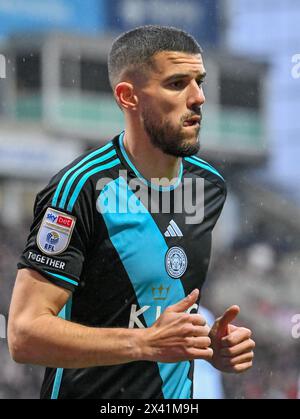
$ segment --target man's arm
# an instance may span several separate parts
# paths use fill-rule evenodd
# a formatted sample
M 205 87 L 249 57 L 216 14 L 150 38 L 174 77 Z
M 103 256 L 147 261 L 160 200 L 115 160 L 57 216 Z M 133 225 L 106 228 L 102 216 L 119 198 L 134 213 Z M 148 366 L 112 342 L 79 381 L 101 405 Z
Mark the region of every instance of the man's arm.
M 8 339 L 9 347 L 12 357 L 16 362 L 36 364 L 56 368 L 85 368 L 89 367 L 121 364 L 141 360 L 161 362 L 176 362 L 199 358 L 209 360 L 212 356 L 212 351 L 210 347 L 209 329 L 203 317 L 197 314 L 188 314 L 184 312 L 197 301 L 200 292 L 196 289 L 188 296 L 172 306 L 168 307 L 158 320 L 148 329 L 102 328 L 92 328 L 61 319 L 57 315 L 69 299 L 70 292 L 51 283 L 37 272 L 30 269 L 23 269 L 18 272 L 10 309 L 8 331 Z

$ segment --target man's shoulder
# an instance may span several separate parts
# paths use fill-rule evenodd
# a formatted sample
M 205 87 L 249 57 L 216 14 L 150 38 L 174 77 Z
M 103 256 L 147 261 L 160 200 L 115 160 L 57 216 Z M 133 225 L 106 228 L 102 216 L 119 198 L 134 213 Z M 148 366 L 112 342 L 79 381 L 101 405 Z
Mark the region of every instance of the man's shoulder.
M 198 177 L 204 178 L 211 182 L 216 184 L 222 188 L 226 189 L 225 180 L 223 174 L 221 174 L 219 170 L 208 162 L 198 156 L 194 155 L 192 156 L 183 158 L 183 163 L 184 169 L 188 172 L 193 174 Z
M 120 165 L 120 161 L 118 157 L 114 139 L 106 144 L 88 151 L 77 158 L 52 177 L 48 184 L 38 195 L 38 199 L 45 197 L 51 200 L 51 205 L 55 208 L 63 209 L 71 212 L 82 191 L 95 187 L 95 182 L 104 177 L 111 175 L 111 170 Z
M 114 140 L 112 140 L 105 144 L 95 148 L 89 150 L 78 157 L 53 176 L 49 183 L 58 183 L 64 180 L 74 180 L 78 178 L 85 177 L 85 178 L 93 176 L 94 174 L 104 172 L 114 166 L 114 163 L 119 163 L 117 152 Z

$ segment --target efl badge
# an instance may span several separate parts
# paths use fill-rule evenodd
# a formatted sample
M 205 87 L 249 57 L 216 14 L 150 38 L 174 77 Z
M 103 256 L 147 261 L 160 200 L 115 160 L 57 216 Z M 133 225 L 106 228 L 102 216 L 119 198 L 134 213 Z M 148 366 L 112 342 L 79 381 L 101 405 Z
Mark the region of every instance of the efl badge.
M 168 273 L 171 277 L 176 279 L 181 277 L 185 272 L 187 268 L 187 257 L 184 251 L 181 247 L 176 247 L 176 246 L 169 249 L 166 255 L 165 260 L 166 269 Z
M 68 247 L 76 221 L 76 217 L 66 214 L 51 208 L 48 208 L 45 214 L 37 236 L 37 244 L 40 250 L 44 253 L 50 255 L 56 255 L 61 253 Z

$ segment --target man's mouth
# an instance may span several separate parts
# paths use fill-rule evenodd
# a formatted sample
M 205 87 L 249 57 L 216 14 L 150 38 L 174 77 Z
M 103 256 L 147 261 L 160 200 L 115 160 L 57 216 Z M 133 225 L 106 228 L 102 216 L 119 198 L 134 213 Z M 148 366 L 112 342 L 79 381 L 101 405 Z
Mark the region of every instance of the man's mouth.
M 200 124 L 201 119 L 200 116 L 196 116 L 198 115 L 194 116 L 184 121 L 183 126 L 186 127 L 195 126 L 199 126 Z

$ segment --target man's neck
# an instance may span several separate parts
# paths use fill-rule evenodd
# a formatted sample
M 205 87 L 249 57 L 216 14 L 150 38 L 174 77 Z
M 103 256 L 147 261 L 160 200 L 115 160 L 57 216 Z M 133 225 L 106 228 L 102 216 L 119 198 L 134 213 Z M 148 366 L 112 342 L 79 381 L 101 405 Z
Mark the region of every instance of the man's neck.
M 161 179 L 165 179 L 159 182 L 161 186 L 169 186 L 174 184 L 179 175 L 181 162 L 181 158 L 165 154 L 163 151 L 156 147 L 154 147 L 149 138 L 145 132 L 138 132 L 138 130 L 132 130 L 126 128 L 123 141 L 125 149 L 130 159 L 139 172 L 149 181 L 156 183 Z

